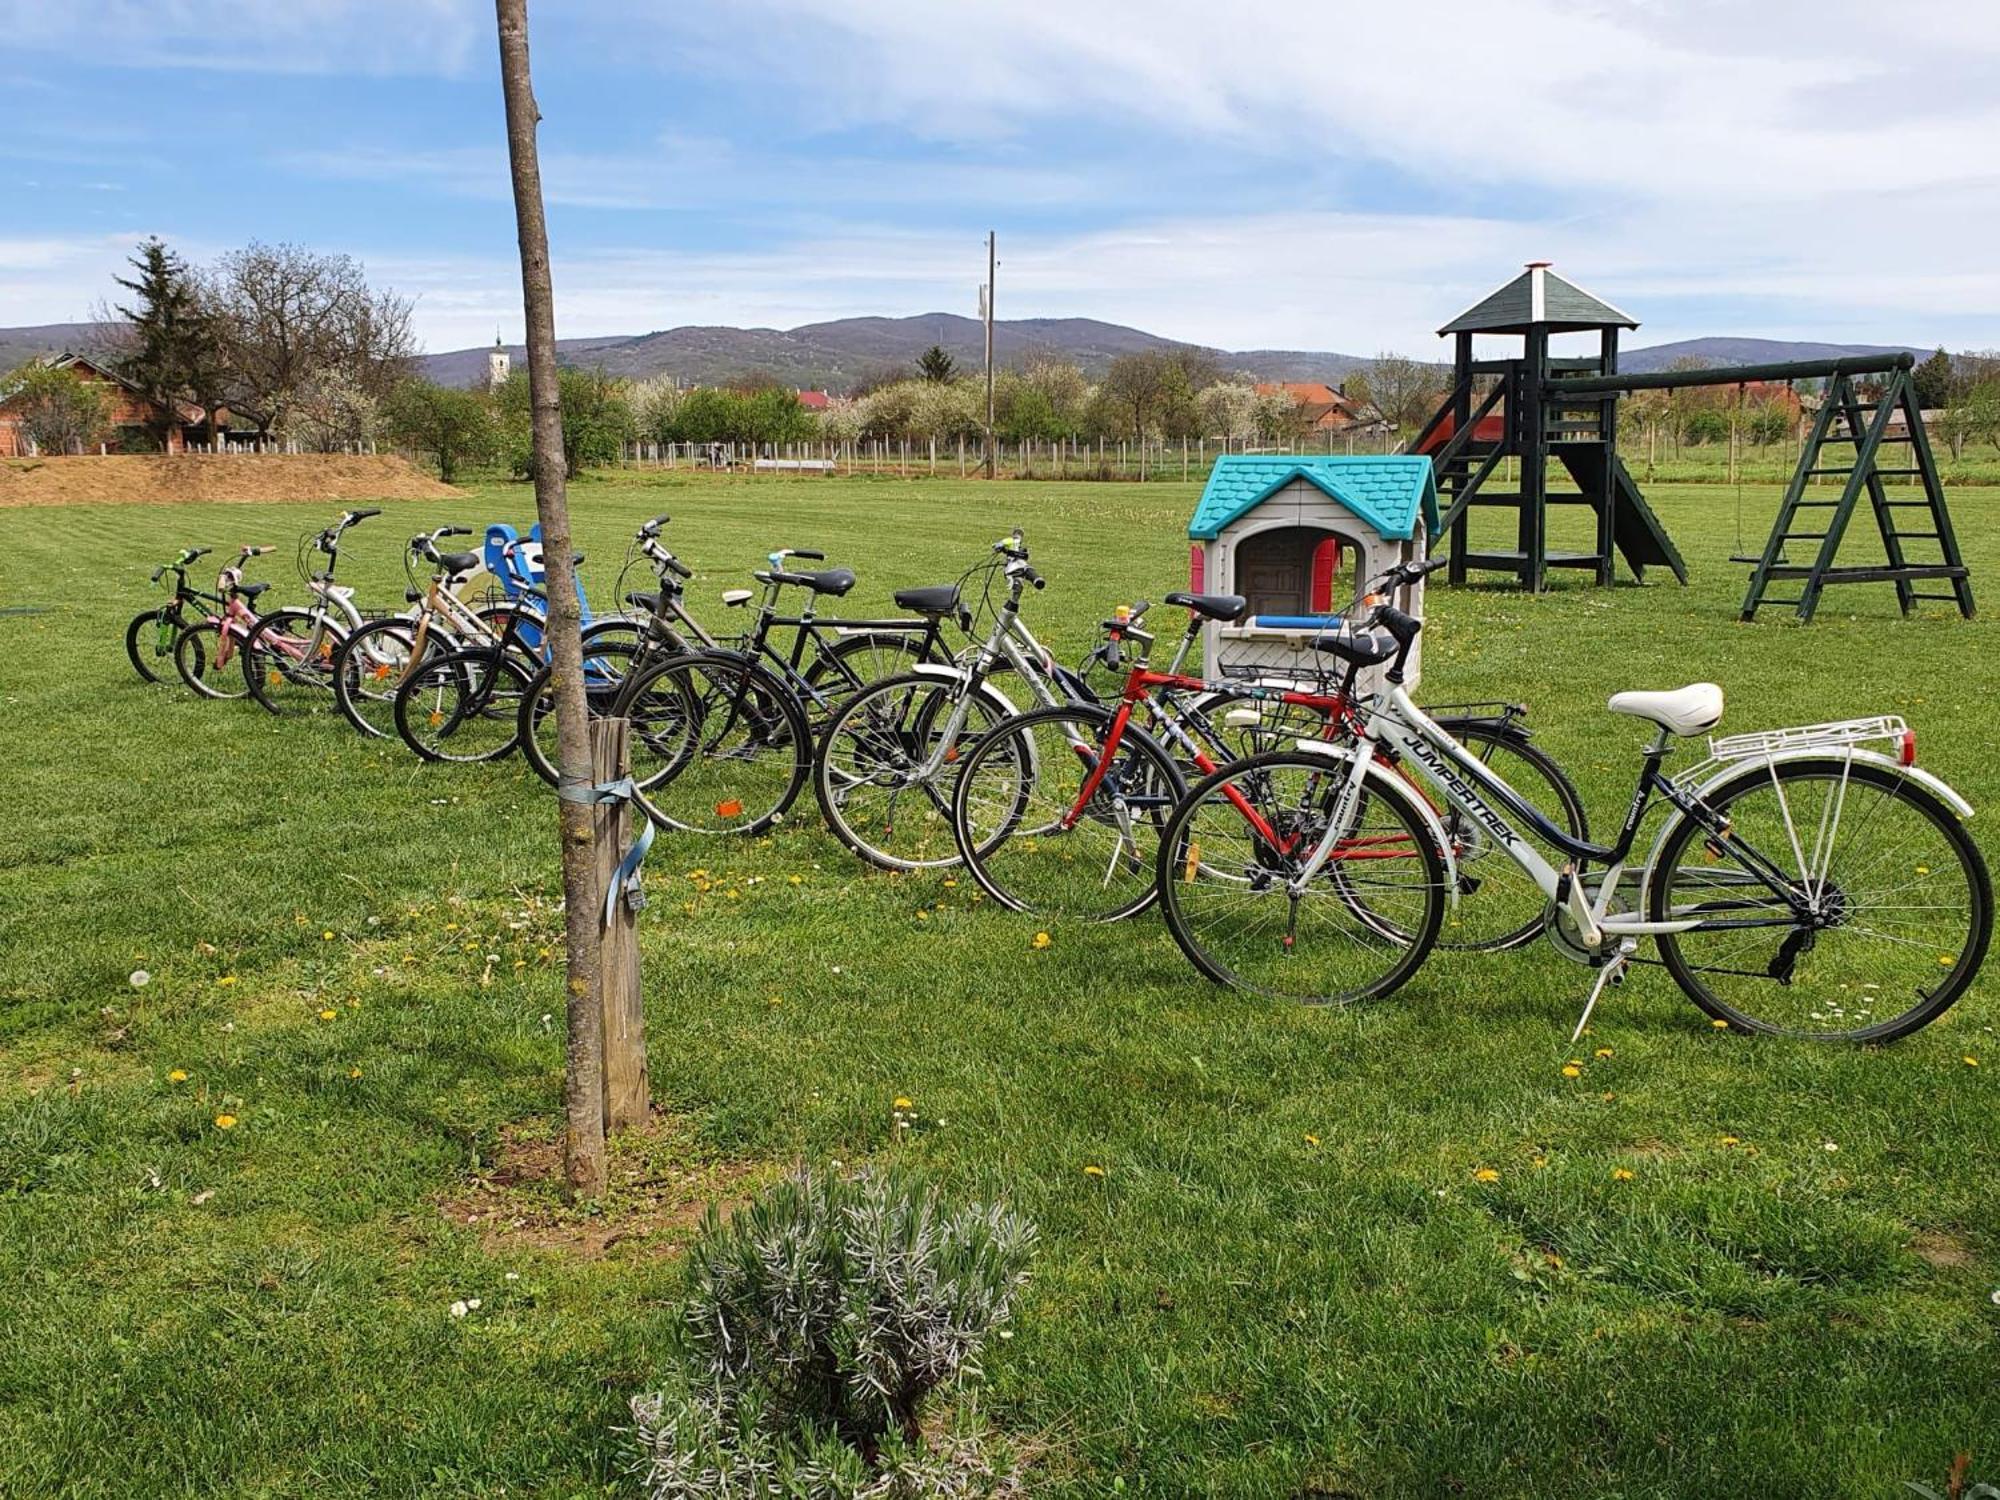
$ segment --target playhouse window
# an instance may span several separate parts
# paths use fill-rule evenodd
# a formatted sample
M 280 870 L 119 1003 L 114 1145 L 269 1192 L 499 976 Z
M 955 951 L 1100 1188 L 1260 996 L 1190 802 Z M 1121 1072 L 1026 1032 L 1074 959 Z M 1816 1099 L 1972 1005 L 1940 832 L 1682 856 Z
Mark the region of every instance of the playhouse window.
M 1234 569 L 1237 591 L 1248 597 L 1250 614 L 1275 616 L 1321 614 L 1337 611 L 1347 603 L 1352 593 L 1351 565 L 1347 555 L 1350 550 L 1336 534 L 1320 528 L 1300 526 L 1274 529 L 1252 535 L 1237 544 Z

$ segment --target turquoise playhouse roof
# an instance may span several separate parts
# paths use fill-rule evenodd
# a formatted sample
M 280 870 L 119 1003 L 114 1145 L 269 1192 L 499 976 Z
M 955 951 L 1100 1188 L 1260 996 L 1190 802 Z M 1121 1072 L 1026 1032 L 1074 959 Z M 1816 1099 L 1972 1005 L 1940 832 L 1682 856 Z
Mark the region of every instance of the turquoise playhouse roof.
M 1311 483 L 1386 538 L 1411 538 L 1420 513 L 1428 535 L 1438 530 L 1437 496 L 1432 464 L 1425 456 L 1270 455 L 1228 454 L 1218 456 L 1188 529 L 1192 540 L 1214 540 L 1220 532 L 1297 478 Z

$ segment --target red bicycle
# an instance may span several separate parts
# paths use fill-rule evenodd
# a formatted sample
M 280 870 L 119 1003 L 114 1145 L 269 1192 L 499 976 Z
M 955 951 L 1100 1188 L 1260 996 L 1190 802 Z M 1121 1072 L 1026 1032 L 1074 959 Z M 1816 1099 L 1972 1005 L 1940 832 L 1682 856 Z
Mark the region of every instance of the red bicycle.
M 1155 637 L 1143 628 L 1144 600 L 1103 623 L 1105 637 L 1092 659 L 1125 674 L 1115 705 L 1075 703 L 1035 710 L 999 725 L 969 753 L 954 791 L 953 822 L 960 853 L 984 892 L 1011 909 L 1053 917 L 1112 922 L 1144 911 L 1157 897 L 1155 874 L 1160 834 L 1194 776 L 1299 739 L 1344 742 L 1361 726 L 1353 686 L 1357 666 L 1332 655 L 1325 672 L 1293 679 L 1269 675 L 1214 684 L 1183 670 L 1204 619 L 1234 620 L 1247 608 L 1240 596 L 1174 593 L 1165 602 L 1189 610 L 1189 625 L 1170 666 L 1162 672 L 1148 663 Z M 1541 932 L 1546 901 L 1510 860 L 1488 860 L 1484 833 L 1446 807 L 1438 815 L 1457 851 L 1462 895 L 1485 891 L 1476 904 L 1459 904 L 1440 945 L 1493 951 L 1524 944 Z M 1484 763 L 1501 765 L 1510 784 L 1526 788 L 1553 821 L 1584 835 L 1582 800 L 1558 765 L 1531 744 L 1517 705 L 1459 703 L 1435 711 L 1437 721 Z M 1408 858 L 1413 850 L 1354 850 L 1357 857 Z M 1263 816 L 1246 798 L 1236 808 L 1254 826 Z M 1138 646 L 1140 655 L 1126 666 L 1126 645 Z

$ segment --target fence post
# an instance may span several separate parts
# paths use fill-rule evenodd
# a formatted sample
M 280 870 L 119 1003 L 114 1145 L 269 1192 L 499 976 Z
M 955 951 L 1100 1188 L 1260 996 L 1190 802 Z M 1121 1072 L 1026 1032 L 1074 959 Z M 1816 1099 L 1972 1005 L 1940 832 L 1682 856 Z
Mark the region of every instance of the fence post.
M 638 1127 L 648 1120 L 650 1104 L 635 910 L 621 896 L 610 904 L 610 921 L 602 932 L 599 961 L 603 1022 L 603 1110 L 606 1133 Z M 594 804 L 593 826 L 599 890 L 609 891 L 632 836 L 633 807 L 627 800 Z M 629 720 L 609 717 L 591 721 L 592 775 L 599 785 L 629 776 Z

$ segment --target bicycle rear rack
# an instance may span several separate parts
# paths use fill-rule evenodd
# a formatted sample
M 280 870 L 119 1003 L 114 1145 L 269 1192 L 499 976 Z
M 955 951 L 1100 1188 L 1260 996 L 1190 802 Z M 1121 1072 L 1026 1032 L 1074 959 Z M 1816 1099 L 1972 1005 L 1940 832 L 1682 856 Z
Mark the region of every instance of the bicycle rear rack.
M 1884 715 L 1872 717 L 1709 738 L 1708 745 L 1711 760 L 1721 761 L 1771 756 L 1794 751 L 1836 748 L 1876 740 L 1905 741 L 1910 733 L 1906 723 L 1899 715 Z

